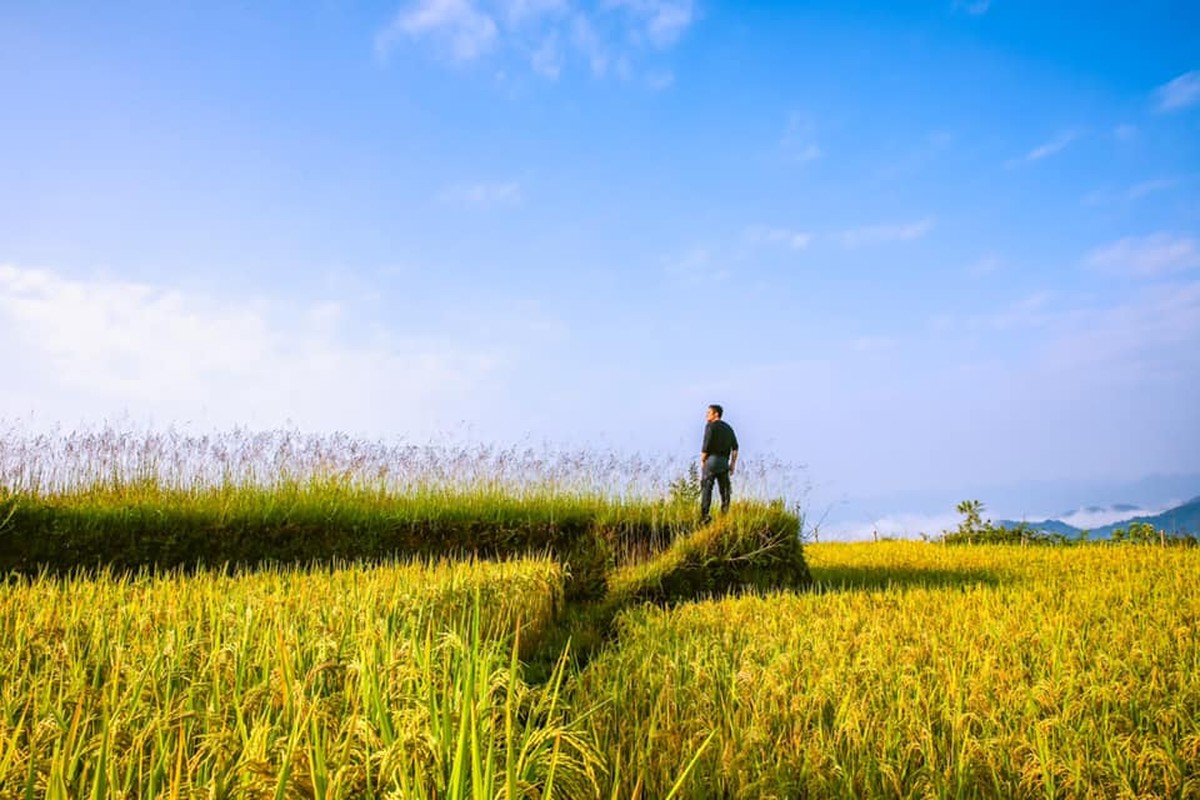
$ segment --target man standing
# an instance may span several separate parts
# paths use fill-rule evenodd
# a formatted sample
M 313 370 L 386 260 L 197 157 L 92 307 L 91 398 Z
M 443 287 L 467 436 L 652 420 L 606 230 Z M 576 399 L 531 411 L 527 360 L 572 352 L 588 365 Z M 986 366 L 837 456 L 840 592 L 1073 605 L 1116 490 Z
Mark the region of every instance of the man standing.
M 713 404 L 707 407 L 706 422 L 701 454 L 701 516 L 703 524 L 709 522 L 714 480 L 719 487 L 722 513 L 729 511 L 731 496 L 730 477 L 734 471 L 738 454 L 738 443 L 733 428 L 722 419 L 723 409 L 721 405 Z

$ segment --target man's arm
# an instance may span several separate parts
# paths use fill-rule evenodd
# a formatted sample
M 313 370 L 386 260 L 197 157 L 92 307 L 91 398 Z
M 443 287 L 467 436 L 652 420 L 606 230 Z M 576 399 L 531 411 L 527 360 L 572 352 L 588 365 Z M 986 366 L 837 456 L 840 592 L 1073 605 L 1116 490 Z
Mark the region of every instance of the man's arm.
M 733 449 L 730 454 L 729 473 L 733 475 L 738 456 L 738 451 L 735 449 Z

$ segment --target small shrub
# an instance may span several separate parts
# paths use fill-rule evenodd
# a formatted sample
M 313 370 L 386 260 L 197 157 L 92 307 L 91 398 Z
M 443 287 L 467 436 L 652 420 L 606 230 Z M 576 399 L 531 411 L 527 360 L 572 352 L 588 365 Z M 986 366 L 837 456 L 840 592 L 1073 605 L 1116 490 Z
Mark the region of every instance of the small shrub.
M 804 558 L 797 517 L 773 506 L 738 509 L 672 544 L 668 549 L 649 562 L 616 570 L 610 578 L 608 600 L 615 605 L 644 601 L 670 603 L 726 593 L 741 588 L 764 590 L 784 588 L 804 588 L 811 585 L 812 579 Z

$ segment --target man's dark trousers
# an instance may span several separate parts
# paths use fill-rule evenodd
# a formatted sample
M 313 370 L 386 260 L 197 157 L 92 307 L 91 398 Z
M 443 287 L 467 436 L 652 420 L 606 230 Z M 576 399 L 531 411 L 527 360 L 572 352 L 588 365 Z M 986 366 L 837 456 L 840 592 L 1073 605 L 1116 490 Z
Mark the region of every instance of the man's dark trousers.
M 709 518 L 712 501 L 713 485 L 715 480 L 719 489 L 722 513 L 728 512 L 731 499 L 731 487 L 729 469 L 729 457 L 710 455 L 705 462 L 701 482 L 701 517 L 706 520 Z

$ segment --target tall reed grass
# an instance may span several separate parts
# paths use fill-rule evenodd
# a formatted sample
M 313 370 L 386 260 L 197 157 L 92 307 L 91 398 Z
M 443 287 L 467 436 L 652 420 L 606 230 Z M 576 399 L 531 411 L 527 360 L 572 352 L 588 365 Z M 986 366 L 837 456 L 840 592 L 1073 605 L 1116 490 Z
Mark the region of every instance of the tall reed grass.
M 198 432 L 176 427 L 160 429 L 113 425 L 88 429 L 33 432 L 18 422 L 0 420 L 0 490 L 33 495 L 72 493 L 86 487 L 149 487 L 181 493 L 233 486 L 264 488 L 313 482 L 364 487 L 395 494 L 445 495 L 456 502 L 465 495 L 553 498 L 604 498 L 608 500 L 655 501 L 667 496 L 669 484 L 683 475 L 698 453 L 688 452 L 655 456 L 529 442 L 507 446 L 466 441 L 430 443 L 360 438 L 340 433 L 306 433 L 293 429 Z M 739 462 L 738 497 L 767 501 L 795 494 L 804 487 L 803 469 L 770 455 L 747 453 Z

